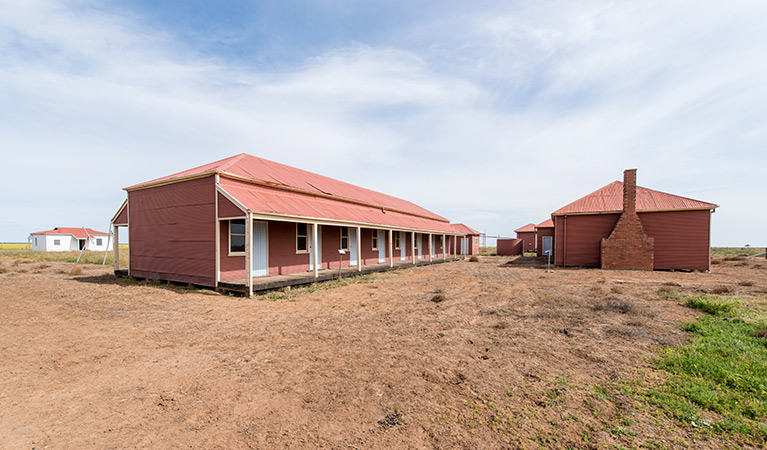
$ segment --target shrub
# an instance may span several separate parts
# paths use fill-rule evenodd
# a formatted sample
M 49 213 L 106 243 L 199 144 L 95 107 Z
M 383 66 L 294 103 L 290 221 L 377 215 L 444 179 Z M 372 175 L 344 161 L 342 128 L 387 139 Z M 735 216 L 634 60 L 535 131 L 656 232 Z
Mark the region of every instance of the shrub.
M 712 299 L 704 297 L 688 297 L 686 300 L 686 305 L 693 308 L 706 312 L 713 315 L 726 314 L 732 312 L 734 308 L 738 305 L 738 302 L 733 300 L 717 299 Z
M 75 276 L 79 275 L 83 275 L 84 272 L 83 272 L 82 268 L 78 267 L 74 267 L 69 273 L 70 275 Z
M 709 290 L 710 293 L 720 295 L 720 294 L 724 294 L 732 292 L 732 290 L 729 286 L 723 285 L 719 285 L 714 287 Z
M 470 262 L 479 262 L 479 258 L 476 256 L 471 256 L 469 259 Z

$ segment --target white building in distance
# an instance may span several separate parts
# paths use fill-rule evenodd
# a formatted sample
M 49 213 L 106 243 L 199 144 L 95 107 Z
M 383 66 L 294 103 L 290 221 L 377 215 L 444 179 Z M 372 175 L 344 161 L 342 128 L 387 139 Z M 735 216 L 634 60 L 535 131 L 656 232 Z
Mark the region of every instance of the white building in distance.
M 107 233 L 96 231 L 92 229 L 83 227 L 78 228 L 68 227 L 57 227 L 52 230 L 30 233 L 29 240 L 32 250 L 53 252 L 56 251 L 79 251 L 84 249 L 91 251 L 104 251 L 108 248 L 111 248 L 111 239 Z

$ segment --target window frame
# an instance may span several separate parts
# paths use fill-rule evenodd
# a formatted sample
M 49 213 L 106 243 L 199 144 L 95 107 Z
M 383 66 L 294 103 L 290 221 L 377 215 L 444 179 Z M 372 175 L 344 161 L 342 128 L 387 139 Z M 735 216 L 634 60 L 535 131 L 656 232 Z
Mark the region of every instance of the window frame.
M 378 251 L 379 249 L 378 234 L 379 230 L 377 229 L 373 229 L 372 232 L 373 230 L 371 241 L 372 247 L 372 251 Z
M 59 239 L 54 239 L 53 241 L 53 245 L 56 246 L 60 246 L 61 244 L 61 240 Z
M 400 250 L 401 231 L 397 231 L 394 238 L 394 249 L 399 250 Z
M 350 251 L 350 234 L 349 227 L 341 226 L 340 229 L 340 240 L 339 245 L 341 250 Z M 344 239 L 346 239 L 346 244 L 344 247 Z M 346 233 L 345 237 L 344 235 L 344 230 Z
M 228 256 L 245 256 L 247 247 L 247 228 L 246 219 L 245 218 L 241 219 L 230 219 L 228 229 Z M 243 236 L 244 246 L 242 251 L 232 251 L 232 225 L 235 221 L 237 222 L 241 222 L 245 228 L 243 234 L 238 233 L 234 233 L 235 236 Z
M 101 238 L 96 238 L 95 241 L 96 239 L 96 243 L 95 245 L 99 246 L 103 245 L 103 239 Z
M 419 247 L 420 238 L 419 233 L 415 233 L 413 241 L 414 241 L 414 247 L 417 251 Z
M 298 222 L 296 223 L 295 246 L 296 254 L 309 254 L 309 250 L 311 246 L 309 239 L 309 223 L 304 223 Z M 299 241 L 299 237 L 305 238 L 305 249 L 299 249 L 298 243 Z M 305 226 L 305 234 L 299 234 L 299 225 Z

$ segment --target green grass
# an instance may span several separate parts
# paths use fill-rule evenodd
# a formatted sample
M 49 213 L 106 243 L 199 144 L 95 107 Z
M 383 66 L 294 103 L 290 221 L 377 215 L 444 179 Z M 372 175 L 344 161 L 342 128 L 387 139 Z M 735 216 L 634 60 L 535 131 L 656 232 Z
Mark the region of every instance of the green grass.
M 767 347 L 764 324 L 743 320 L 744 312 L 739 302 L 714 296 L 681 297 L 688 306 L 710 313 L 696 321 L 685 324 L 685 329 L 693 334 L 691 344 L 663 350 L 654 365 L 670 374 L 664 384 L 645 393 L 649 402 L 662 408 L 679 422 L 708 431 L 731 436 L 742 442 L 758 445 L 767 444 Z
M 13 258 L 29 259 L 41 261 L 62 262 L 76 262 L 81 251 L 55 252 L 33 251 L 27 249 L 25 244 L 24 248 L 0 248 L 0 255 Z M 104 259 L 104 251 L 84 251 L 80 260 L 80 264 L 101 264 Z M 120 264 L 121 268 L 128 268 L 128 245 L 120 245 Z M 112 251 L 107 254 L 106 265 L 112 265 L 114 261 Z
M 749 256 L 759 254 L 765 252 L 765 247 L 712 247 L 711 251 L 713 257 L 736 256 Z

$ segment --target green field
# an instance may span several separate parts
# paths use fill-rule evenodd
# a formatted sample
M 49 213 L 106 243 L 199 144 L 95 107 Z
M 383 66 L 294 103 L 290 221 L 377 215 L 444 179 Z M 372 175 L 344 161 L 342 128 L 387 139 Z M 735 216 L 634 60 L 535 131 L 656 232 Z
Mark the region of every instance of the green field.
M 77 262 L 80 253 L 79 251 L 59 252 L 48 252 L 27 250 L 27 243 L 0 243 L 0 255 L 6 257 L 30 259 L 43 261 L 64 262 Z M 79 264 L 101 264 L 104 259 L 104 252 L 100 251 L 85 251 L 80 258 Z M 127 268 L 128 262 L 128 245 L 120 244 L 120 264 L 121 268 Z M 110 250 L 107 256 L 106 265 L 112 265 L 114 261 L 113 252 Z

